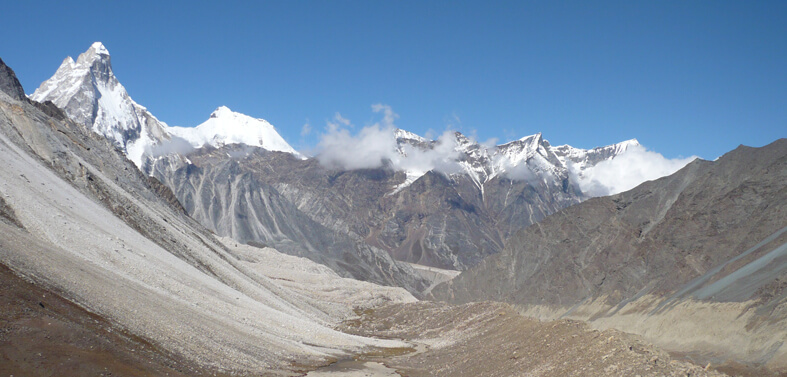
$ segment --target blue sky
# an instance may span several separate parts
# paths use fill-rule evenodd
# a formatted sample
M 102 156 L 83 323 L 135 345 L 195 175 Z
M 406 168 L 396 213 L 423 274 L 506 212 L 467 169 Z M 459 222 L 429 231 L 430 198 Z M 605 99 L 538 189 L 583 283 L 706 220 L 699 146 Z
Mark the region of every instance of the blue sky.
M 635 138 L 649 148 L 670 157 L 696 155 L 710 160 L 741 144 L 761 146 L 787 134 L 787 2 L 675 1 L 568 2 L 560 1 L 342 1 L 218 2 L 16 1 L 4 5 L 0 56 L 16 71 L 28 94 L 52 74 L 67 55 L 75 58 L 95 41 L 102 41 L 111 52 L 114 71 L 134 99 L 170 125 L 193 126 L 203 122 L 218 105 L 270 121 L 291 144 L 298 148 L 313 148 L 327 121 L 338 112 L 359 128 L 380 119 L 370 108 L 375 103 L 389 104 L 398 115 L 397 126 L 421 134 L 452 128 L 475 134 L 480 141 L 495 138 L 503 142 L 541 131 L 551 143 L 588 148 Z M 306 122 L 314 129 L 310 135 L 300 135 Z

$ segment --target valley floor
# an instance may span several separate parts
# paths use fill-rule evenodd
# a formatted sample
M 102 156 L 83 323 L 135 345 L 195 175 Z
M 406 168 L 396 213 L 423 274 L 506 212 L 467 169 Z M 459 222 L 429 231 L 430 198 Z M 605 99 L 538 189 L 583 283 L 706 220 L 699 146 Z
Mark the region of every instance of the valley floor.
M 644 342 L 637 337 L 614 330 L 599 331 L 590 329 L 585 323 L 568 320 L 542 322 L 521 316 L 510 305 L 489 302 L 452 306 L 432 301 L 391 305 L 374 310 L 364 310 L 357 318 L 345 322 L 342 331 L 365 336 L 400 339 L 411 342 L 414 346 L 412 351 L 401 355 L 366 355 L 355 358 L 358 364 L 373 362 L 395 370 L 402 376 L 545 376 L 721 376 L 725 374 L 714 370 L 674 359 L 668 354 Z M 319 375 L 336 376 L 372 376 L 371 369 L 359 368 L 355 375 L 350 372 Z
M 523 317 L 508 305 L 488 302 L 454 306 L 430 302 L 415 302 L 357 311 L 358 316 L 344 322 L 339 329 L 352 334 L 389 339 L 402 339 L 413 346 L 408 348 L 379 348 L 312 371 L 306 376 L 559 376 L 572 375 L 595 376 L 623 375 L 658 376 L 717 376 L 723 374 L 680 361 L 630 335 L 611 330 L 600 332 L 574 321 L 541 322 Z M 33 284 L 15 274 L 4 266 L 0 268 L 0 375 L 31 376 L 75 376 L 82 375 L 105 376 L 172 376 L 215 375 L 212 371 L 200 368 L 165 352 L 141 338 L 119 331 L 110 322 L 75 305 L 54 292 Z

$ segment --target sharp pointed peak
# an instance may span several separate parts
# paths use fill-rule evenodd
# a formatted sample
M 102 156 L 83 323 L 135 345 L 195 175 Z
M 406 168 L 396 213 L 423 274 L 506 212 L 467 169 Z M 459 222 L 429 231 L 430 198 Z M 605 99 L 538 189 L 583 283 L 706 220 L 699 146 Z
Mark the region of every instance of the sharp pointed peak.
M 641 145 L 637 139 L 635 138 L 633 138 L 619 143 L 618 144 L 627 146 L 640 145 Z
M 544 142 L 543 137 L 541 132 L 539 132 L 534 134 L 525 136 L 517 139 L 497 146 L 499 147 L 503 147 L 517 145 L 521 146 L 524 145 L 530 145 L 535 148 Z
M 110 57 L 109 51 L 106 48 L 101 42 L 94 42 L 84 53 L 80 54 L 77 60 L 76 64 L 82 66 L 89 66 L 93 65 L 96 61 L 100 61 L 104 62 L 109 63 Z
M 71 56 L 67 56 L 63 61 L 61 64 L 61 67 L 65 66 L 69 66 L 67 67 L 74 66 L 75 62 Z
M 537 132 L 536 134 L 525 136 L 519 139 L 519 141 L 524 141 L 535 140 L 536 142 L 540 142 L 542 139 L 542 134 L 541 132 Z
M 394 128 L 394 135 L 397 139 L 414 140 L 424 142 L 428 141 L 425 138 L 418 135 L 409 131 L 401 129 L 402 128 Z
M 95 42 L 91 45 L 89 50 L 93 50 L 94 51 L 98 54 L 109 55 L 109 51 L 106 48 L 102 42 L 98 41 L 96 42 Z

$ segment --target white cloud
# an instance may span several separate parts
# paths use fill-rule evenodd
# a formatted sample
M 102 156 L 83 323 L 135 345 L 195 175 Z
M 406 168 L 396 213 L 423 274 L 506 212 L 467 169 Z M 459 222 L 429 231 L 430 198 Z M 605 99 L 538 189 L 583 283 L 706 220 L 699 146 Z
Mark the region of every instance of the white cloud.
M 300 135 L 303 137 L 307 136 L 312 133 L 312 128 L 310 124 L 307 121 L 302 127 L 302 129 Z
M 382 113 L 382 118 L 379 122 L 363 128 L 354 135 L 349 130 L 352 126 L 351 122 L 337 113 L 331 120 L 327 121 L 325 133 L 321 135 L 321 139 L 318 145 L 317 157 L 320 162 L 328 167 L 351 170 L 382 167 L 387 163 L 395 169 L 421 173 L 434 170 L 448 174 L 458 172 L 460 168 L 458 162 L 459 154 L 456 150 L 456 141 L 453 131 L 445 131 L 430 150 L 423 150 L 407 145 L 403 146 L 404 155 L 399 152 L 394 132 L 397 128 L 394 121 L 399 117 L 390 106 L 382 104 L 374 104 L 371 109 L 376 113 Z
M 640 145 L 630 146 L 626 151 L 613 159 L 601 162 L 580 172 L 570 166 L 574 180 L 582 191 L 591 196 L 602 196 L 615 194 L 629 190 L 644 182 L 672 174 L 698 157 L 668 159 L 658 153 L 651 151 Z
M 152 146 L 147 152 L 151 157 L 157 157 L 170 154 L 175 154 L 186 155 L 192 152 L 194 149 L 190 142 L 180 137 L 173 136 L 168 140 L 164 140 L 160 143 Z
M 451 174 L 459 172 L 462 169 L 458 162 L 460 155 L 456 148 L 457 144 L 454 132 L 447 129 L 437 140 L 432 149 L 424 150 L 414 147 L 408 144 L 403 146 L 405 157 L 399 154 L 392 160 L 395 168 L 412 172 L 425 173 L 431 170 L 435 170 L 447 174 Z
M 503 176 L 511 180 L 518 181 L 525 181 L 529 182 L 535 180 L 538 176 L 530 167 L 527 163 L 521 163 L 516 165 L 511 162 L 507 157 L 501 156 L 502 162 L 496 164 L 502 165 L 504 171 Z
M 383 119 L 381 125 L 381 127 L 387 128 L 391 128 L 395 127 L 394 124 L 395 119 L 399 117 L 398 114 L 394 113 L 392 109 L 389 105 L 385 105 L 380 103 L 372 105 L 372 110 L 376 113 L 383 112 Z
M 351 135 L 348 129 L 329 124 L 327 133 L 323 134 L 318 146 L 319 151 L 317 157 L 321 163 L 332 168 L 340 168 L 350 170 L 380 167 L 396 153 L 396 143 L 392 128 L 381 128 L 378 124 L 363 128 L 357 135 Z
M 334 120 L 339 124 L 345 126 L 351 126 L 351 123 L 349 119 L 345 118 L 338 112 L 336 112 L 334 116 Z

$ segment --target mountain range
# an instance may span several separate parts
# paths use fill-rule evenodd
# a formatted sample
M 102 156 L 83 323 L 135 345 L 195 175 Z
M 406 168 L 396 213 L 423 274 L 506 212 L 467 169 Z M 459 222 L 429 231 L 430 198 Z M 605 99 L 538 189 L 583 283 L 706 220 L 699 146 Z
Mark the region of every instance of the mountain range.
M 120 373 L 130 375 L 311 375 L 316 367 L 327 372 L 345 369 L 389 375 L 682 375 L 779 375 L 787 370 L 787 220 L 787 139 L 759 148 L 741 146 L 714 161 L 684 159 L 664 169 L 622 180 L 649 152 L 635 140 L 589 150 L 550 144 L 540 133 L 499 145 L 482 144 L 459 132 L 447 132 L 432 140 L 394 126 L 390 116 L 363 133 L 373 145 L 352 145 L 359 140 L 342 131 L 326 136 L 314 157 L 294 150 L 269 122 L 219 107 L 197 127 L 170 127 L 132 100 L 113 72 L 108 50 L 98 41 L 74 61 L 70 56 L 33 94 L 26 96 L 13 71 L 0 60 L 0 273 L 0 372 L 20 375 Z
M 382 130 L 393 148 L 377 166 L 353 170 L 327 162 L 322 154 L 310 159 L 292 149 L 268 122 L 219 107 L 205 123 L 192 128 L 166 126 L 130 98 L 113 73 L 109 53 L 98 41 L 74 62 L 68 57 L 52 78 L 44 82 L 31 97 L 34 101 L 51 101 L 73 119 L 87 125 L 116 144 L 141 170 L 168 185 L 190 215 L 219 235 L 232 237 L 242 242 L 259 242 L 330 265 L 347 276 L 407 286 L 413 290 L 417 285 L 352 271 L 349 261 L 385 251 L 397 260 L 448 269 L 466 269 L 487 256 L 501 251 L 506 237 L 558 210 L 589 198 L 577 182 L 599 162 L 609 161 L 640 144 L 635 140 L 589 150 L 565 146 L 552 147 L 539 133 L 497 146 L 485 146 L 457 132 L 439 140 L 430 140 L 392 126 Z M 348 260 L 342 263 L 326 261 L 325 253 Z M 421 163 L 425 154 L 441 163 Z M 325 250 L 324 254 L 314 253 L 315 247 Z M 385 261 L 383 269 L 395 265 Z

